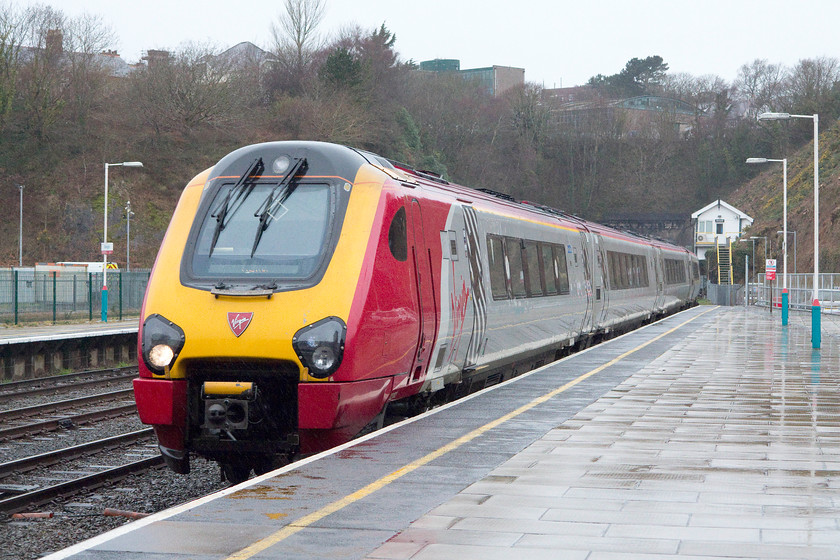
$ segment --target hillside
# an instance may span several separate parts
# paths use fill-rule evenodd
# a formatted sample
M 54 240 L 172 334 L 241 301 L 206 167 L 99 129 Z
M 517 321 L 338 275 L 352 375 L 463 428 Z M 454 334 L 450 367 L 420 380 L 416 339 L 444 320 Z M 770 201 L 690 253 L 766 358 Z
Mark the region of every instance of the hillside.
M 835 122 L 829 126 L 821 122 L 825 130 L 820 132 L 819 145 L 820 168 L 819 185 L 820 237 L 820 272 L 840 272 L 840 227 L 835 223 L 840 216 L 840 124 Z M 757 164 L 763 169 L 760 174 L 733 192 L 726 201 L 750 214 L 756 220 L 745 236 L 765 236 L 771 239 L 774 257 L 779 259 L 778 266 L 781 271 L 781 236 L 775 232 L 783 230 L 783 175 L 781 163 Z M 788 155 L 788 231 L 796 231 L 797 255 L 796 269 L 799 273 L 813 271 L 813 228 L 814 212 L 813 141 Z M 794 272 L 794 238 L 790 234 L 788 256 L 788 272 Z M 758 256 L 760 250 L 763 259 L 763 247 L 757 245 L 757 264 L 762 263 Z M 782 159 L 785 155 L 773 154 L 771 158 Z M 765 154 L 755 154 L 757 158 Z

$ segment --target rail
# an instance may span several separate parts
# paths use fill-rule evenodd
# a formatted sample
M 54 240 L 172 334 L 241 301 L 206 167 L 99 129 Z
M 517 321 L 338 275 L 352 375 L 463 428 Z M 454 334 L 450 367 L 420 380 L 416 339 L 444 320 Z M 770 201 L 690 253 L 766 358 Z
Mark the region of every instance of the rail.
M 813 302 L 813 275 L 806 273 L 788 274 L 788 293 L 789 309 L 811 310 Z M 782 286 L 782 275 L 777 273 L 775 281 L 767 281 L 764 273 L 758 275 L 758 281 L 750 284 L 750 304 L 767 307 L 771 304 L 775 307 L 781 308 Z M 818 285 L 818 297 L 822 314 L 840 314 L 840 274 L 833 273 L 819 274 Z

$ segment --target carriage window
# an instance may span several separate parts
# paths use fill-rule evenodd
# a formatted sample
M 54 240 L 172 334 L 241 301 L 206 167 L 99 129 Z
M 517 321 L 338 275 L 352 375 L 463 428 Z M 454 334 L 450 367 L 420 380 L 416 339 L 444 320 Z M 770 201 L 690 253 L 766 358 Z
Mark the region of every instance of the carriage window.
M 509 268 L 509 275 L 513 297 L 518 298 L 526 297 L 527 295 L 525 284 L 521 245 L 521 240 L 513 238 L 506 238 L 505 243 L 506 255 Z
M 543 244 L 540 247 L 542 258 L 543 275 L 545 280 L 546 292 L 547 295 L 553 295 L 558 293 L 557 279 L 555 272 L 555 263 L 552 252 L 552 246 Z
M 406 212 L 404 207 L 401 207 L 395 214 L 390 225 L 389 230 L 388 242 L 391 253 L 396 260 L 403 262 L 407 260 L 407 245 L 406 222 Z
M 488 254 L 490 278 L 492 295 L 495 300 L 507 299 L 508 297 L 506 282 L 506 272 L 502 239 L 498 237 L 488 235 Z
M 557 281 L 558 292 L 561 294 L 566 294 L 570 293 L 568 274 L 565 246 L 561 245 L 553 246 L 555 258 L 555 270 Z
M 526 266 L 528 282 L 528 292 L 531 297 L 543 296 L 543 289 L 541 280 L 539 260 L 537 243 L 532 241 L 525 241 Z

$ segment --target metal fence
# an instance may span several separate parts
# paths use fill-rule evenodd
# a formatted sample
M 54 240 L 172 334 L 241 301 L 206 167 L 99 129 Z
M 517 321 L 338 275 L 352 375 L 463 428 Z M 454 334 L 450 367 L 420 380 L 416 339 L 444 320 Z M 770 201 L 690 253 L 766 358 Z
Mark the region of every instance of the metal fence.
M 787 274 L 789 308 L 811 310 L 813 299 L 813 274 L 802 273 L 798 274 Z M 781 274 L 777 274 L 775 281 L 767 281 L 764 273 L 758 275 L 758 282 L 750 284 L 750 303 L 755 305 L 768 306 L 771 302 L 776 308 L 781 306 L 783 280 Z M 818 283 L 818 297 L 822 313 L 840 313 L 840 274 L 832 273 L 819 274 Z
M 12 323 L 42 321 L 92 320 L 101 317 L 102 291 L 102 273 L 66 272 L 36 272 L 31 269 L 0 269 L 0 323 Z M 150 273 L 149 269 L 148 270 L 112 271 L 108 273 L 108 317 L 119 320 L 126 316 L 139 315 Z

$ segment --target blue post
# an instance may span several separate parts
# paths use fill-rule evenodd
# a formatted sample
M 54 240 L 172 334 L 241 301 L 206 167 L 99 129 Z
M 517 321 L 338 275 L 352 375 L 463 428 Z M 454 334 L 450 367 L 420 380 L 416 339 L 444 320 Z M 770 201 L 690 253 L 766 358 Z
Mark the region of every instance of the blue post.
M 787 327 L 788 323 L 789 301 L 789 297 L 788 290 L 785 288 L 782 293 L 782 325 Z
M 108 295 L 108 289 L 106 285 L 103 285 L 101 295 L 101 322 L 107 322 Z
M 818 299 L 814 299 L 812 309 L 812 348 L 816 349 L 820 348 L 821 342 L 821 334 L 820 330 L 821 324 L 821 310 Z

